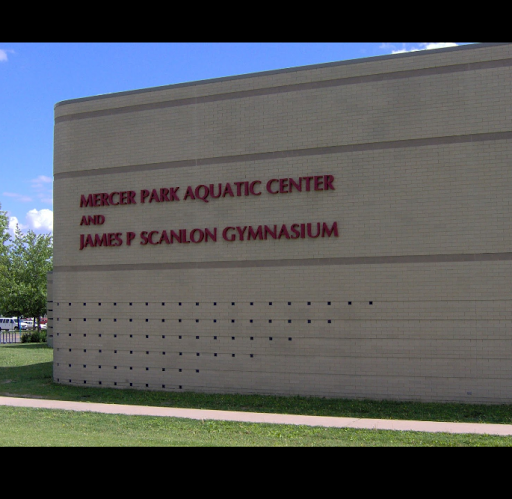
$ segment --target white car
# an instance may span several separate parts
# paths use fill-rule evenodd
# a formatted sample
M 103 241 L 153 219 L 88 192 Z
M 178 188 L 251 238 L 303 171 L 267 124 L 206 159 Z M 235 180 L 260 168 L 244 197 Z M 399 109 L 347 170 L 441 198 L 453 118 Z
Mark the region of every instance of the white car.
M 18 321 L 16 317 L 7 318 L 3 317 L 0 317 L 0 330 L 11 331 L 17 329 L 18 323 Z

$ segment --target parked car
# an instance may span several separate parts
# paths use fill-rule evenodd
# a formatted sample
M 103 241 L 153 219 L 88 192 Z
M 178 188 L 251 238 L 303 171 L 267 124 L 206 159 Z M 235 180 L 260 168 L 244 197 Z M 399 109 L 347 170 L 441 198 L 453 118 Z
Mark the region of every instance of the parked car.
M 7 318 L 3 317 L 0 317 L 0 329 L 2 330 L 6 330 L 13 331 L 11 330 L 17 329 L 18 321 L 16 317 Z
M 41 330 L 47 330 L 47 323 L 45 323 L 43 324 L 40 325 Z
M 25 329 L 33 329 L 34 327 L 34 321 L 32 320 L 24 319 L 23 322 L 28 327 Z

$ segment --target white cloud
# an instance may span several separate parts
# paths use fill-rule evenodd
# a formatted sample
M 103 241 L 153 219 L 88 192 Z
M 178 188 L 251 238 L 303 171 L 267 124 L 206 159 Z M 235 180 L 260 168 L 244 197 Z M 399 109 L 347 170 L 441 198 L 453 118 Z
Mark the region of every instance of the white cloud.
M 3 192 L 4 197 L 5 196 L 14 198 L 21 202 L 32 202 L 32 198 L 28 196 L 22 194 L 6 192 Z
M 14 236 L 16 228 L 17 224 L 21 230 L 23 230 L 27 228 L 27 227 L 19 223 L 17 217 L 11 216 L 9 218 L 8 232 L 12 235 L 10 236 Z
M 423 45 L 426 50 L 451 47 L 458 46 L 458 44 L 453 42 L 430 42 L 428 43 L 424 43 L 420 44 Z
M 36 192 L 36 195 L 42 203 L 53 205 L 53 192 L 51 188 L 53 185 L 53 179 L 43 175 L 41 175 L 36 178 L 31 180 L 31 185 L 32 189 Z
M 458 46 L 458 44 L 454 42 L 422 42 L 417 46 L 413 46 L 408 48 L 405 43 L 402 44 L 402 48 L 398 49 L 393 45 L 386 43 L 382 44 L 379 48 L 386 49 L 392 49 L 392 54 L 395 54 L 409 52 L 413 52 L 423 50 L 428 50 Z
M 37 230 L 48 231 L 53 232 L 53 212 L 48 209 L 40 209 L 42 210 L 31 209 L 27 214 L 26 218 L 28 222 L 28 227 L 33 230 Z
M 53 205 L 53 198 L 51 194 L 51 193 L 49 194 L 38 194 L 38 197 L 42 203 L 46 204 Z
M 53 205 L 53 178 L 41 175 L 36 178 L 31 180 L 30 181 L 30 185 L 33 196 L 18 193 L 8 192 L 3 192 L 4 196 L 12 198 L 19 202 L 25 203 L 34 201 L 34 197 L 44 204 Z
M 45 184 L 52 183 L 53 179 L 49 177 L 42 175 L 41 175 L 36 178 L 31 180 L 31 181 L 33 188 L 38 189 L 43 188 Z
M 19 226 L 20 230 L 25 233 L 28 230 L 32 230 L 37 233 L 44 233 L 53 232 L 53 212 L 48 209 L 36 210 L 38 209 L 31 209 L 26 215 L 27 224 L 21 224 L 16 216 L 9 216 L 8 232 L 14 237 L 16 226 Z
M 14 51 L 5 49 L 0 49 L 0 62 L 7 62 L 8 58 L 8 53 L 14 53 Z

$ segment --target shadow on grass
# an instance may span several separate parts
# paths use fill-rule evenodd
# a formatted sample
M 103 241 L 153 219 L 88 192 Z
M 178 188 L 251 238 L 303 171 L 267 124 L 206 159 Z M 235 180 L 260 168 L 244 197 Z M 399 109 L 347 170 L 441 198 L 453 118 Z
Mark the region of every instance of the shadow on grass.
M 46 343 L 21 343 L 17 342 L 19 343 L 14 343 L 4 344 L 0 345 L 0 348 L 11 349 L 15 348 L 30 349 L 35 349 L 48 348 Z
M 26 365 L 27 366 L 5 367 L 0 367 L 0 384 L 10 381 L 18 381 L 39 379 L 42 380 L 47 380 L 52 378 L 53 364 L 51 361 L 42 363 Z

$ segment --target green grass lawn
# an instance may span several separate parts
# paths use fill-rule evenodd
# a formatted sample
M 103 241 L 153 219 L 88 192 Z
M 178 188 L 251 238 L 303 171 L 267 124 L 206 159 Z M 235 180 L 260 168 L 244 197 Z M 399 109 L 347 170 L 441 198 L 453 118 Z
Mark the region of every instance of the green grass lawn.
M 254 424 L 216 421 L 201 421 L 143 416 L 108 415 L 39 409 L 0 407 L 4 430 L 0 435 L 0 446 L 431 446 L 512 446 L 512 437 L 435 434 L 411 432 L 341 429 L 283 425 Z M 479 405 L 329 399 L 308 397 L 289 397 L 158 392 L 69 386 L 54 384 L 52 380 L 53 350 L 44 344 L 0 345 L 0 396 L 32 397 L 62 400 L 258 412 L 368 418 L 403 419 L 462 422 L 501 423 L 512 424 L 512 405 L 491 406 Z
M 500 437 L 481 435 L 453 435 L 442 433 L 433 433 L 346 429 L 285 425 L 243 423 L 219 421 L 200 421 L 177 418 L 99 414 L 95 413 L 7 407 L 0 407 L 0 417 L 3 423 L 3 429 L 0 433 L 0 447 L 134 447 L 171 446 L 190 447 L 362 447 L 512 447 L 512 437 Z

